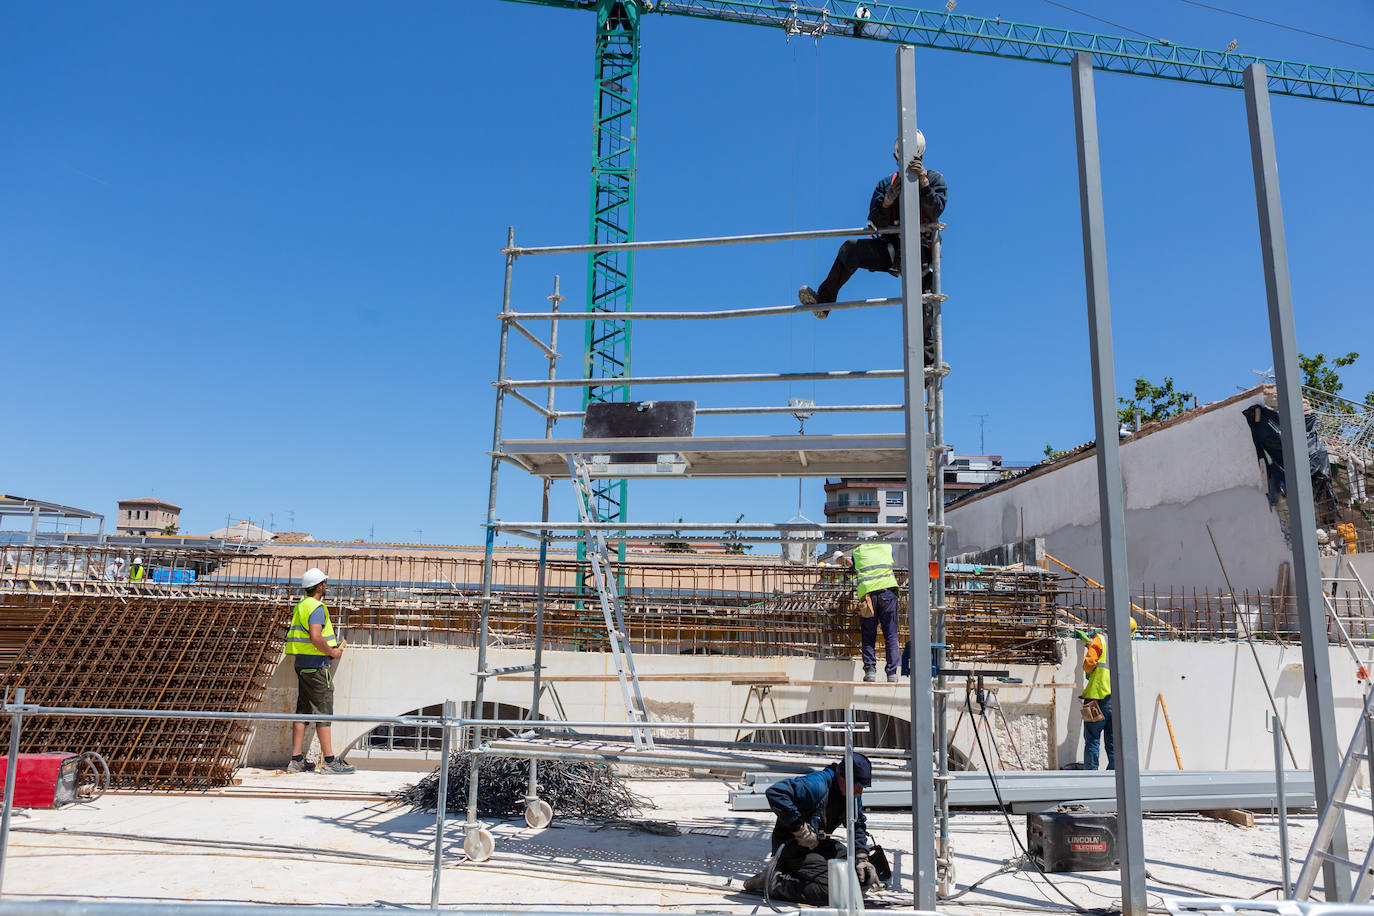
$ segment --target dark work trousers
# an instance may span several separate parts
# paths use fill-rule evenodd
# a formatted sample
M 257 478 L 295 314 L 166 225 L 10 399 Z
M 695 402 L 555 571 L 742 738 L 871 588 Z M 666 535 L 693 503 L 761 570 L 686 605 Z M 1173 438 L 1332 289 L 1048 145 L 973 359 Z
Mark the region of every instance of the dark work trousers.
M 874 271 L 889 271 L 900 268 L 900 247 L 884 239 L 876 238 L 857 238 L 846 240 L 841 246 L 827 276 L 817 291 L 817 300 L 821 303 L 835 302 L 842 287 L 858 269 Z M 923 243 L 922 248 L 923 262 L 928 266 L 930 262 L 931 247 Z M 931 287 L 931 274 L 924 276 L 923 290 L 929 291 Z
M 1084 769 L 1097 771 L 1099 763 L 1099 745 L 1105 732 L 1107 770 L 1114 770 L 1115 754 L 1112 724 L 1113 719 L 1110 695 L 1097 700 L 1104 715 L 1104 719 L 1097 722 L 1084 722 L 1085 747 L 1084 752 Z
M 861 628 L 861 652 L 863 667 L 868 668 L 876 667 L 876 639 L 879 626 L 882 628 L 886 663 L 885 670 L 888 675 L 896 674 L 899 665 L 901 650 L 898 640 L 898 627 L 899 599 L 896 589 L 888 588 L 869 593 L 873 600 L 875 611 L 874 617 L 860 618 Z
M 828 860 L 847 856 L 844 845 L 830 838 L 825 838 L 812 850 L 806 850 L 794 843 L 788 843 L 781 848 L 770 891 L 770 897 L 785 901 L 823 906 L 829 903 L 828 884 Z

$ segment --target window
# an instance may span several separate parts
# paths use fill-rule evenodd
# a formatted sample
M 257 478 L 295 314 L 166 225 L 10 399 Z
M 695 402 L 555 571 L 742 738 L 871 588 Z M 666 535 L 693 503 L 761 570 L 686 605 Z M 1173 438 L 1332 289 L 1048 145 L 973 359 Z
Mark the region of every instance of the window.
M 904 504 L 904 492 L 900 490 L 887 490 L 885 498 L 885 504 L 889 507 L 896 507 L 901 508 Z

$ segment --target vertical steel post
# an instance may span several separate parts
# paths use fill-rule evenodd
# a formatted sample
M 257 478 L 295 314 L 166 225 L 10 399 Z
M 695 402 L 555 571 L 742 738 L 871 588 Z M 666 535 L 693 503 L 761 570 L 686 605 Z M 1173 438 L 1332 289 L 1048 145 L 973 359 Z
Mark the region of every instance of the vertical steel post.
M 1285 784 L 1283 726 L 1278 715 L 1271 716 L 1275 761 L 1276 795 L 1280 848 L 1282 899 L 1292 899 L 1292 887 L 1287 815 L 1286 788 Z
M 852 913 L 854 906 L 854 898 L 857 894 L 861 898 L 861 891 L 856 892 L 854 885 L 856 881 L 856 864 L 855 833 L 856 809 L 854 793 L 854 771 L 853 767 L 854 743 L 854 710 L 852 704 L 845 708 L 845 739 L 844 762 L 846 847 L 846 866 L 845 885 L 847 889 L 846 899 Z
M 931 424 L 935 471 L 930 516 L 935 528 L 932 534 L 937 575 L 933 581 L 931 615 L 932 665 L 938 673 L 945 667 L 947 623 L 946 584 L 946 545 L 943 526 L 945 522 L 944 445 L 944 377 L 942 371 L 931 375 Z M 945 675 L 937 673 L 933 697 L 935 754 L 936 763 L 934 793 L 937 824 L 936 850 L 938 890 L 941 895 L 952 893 L 955 888 L 950 880 L 952 857 L 949 828 L 947 715 L 948 709 L 948 682 Z M 931 331 L 935 367 L 943 371 L 942 307 L 938 297 L 931 305 Z M 932 292 L 938 296 L 942 291 L 940 232 L 935 230 L 931 250 Z M 914 511 L 909 503 L 908 512 Z
M 441 727 L 441 759 L 439 772 L 435 843 L 434 847 L 431 898 L 431 909 L 438 909 L 440 897 L 444 831 L 448 795 L 449 769 L 451 752 L 450 735 L 450 720 L 457 714 L 453 700 L 445 700 L 443 706 L 443 723 Z
M 904 185 L 900 200 L 900 219 L 904 357 L 904 409 L 909 510 L 907 532 L 909 577 L 908 620 L 911 650 L 910 707 L 914 903 L 917 909 L 933 910 L 936 904 L 934 822 L 934 797 L 931 686 L 930 594 L 926 575 L 930 554 L 927 473 L 924 366 L 924 329 L 920 227 L 919 184 L 904 167 L 914 154 L 917 125 L 914 48 L 905 44 L 897 49 L 897 91 L 900 153 L 899 174 Z
M 1281 429 L 1297 614 L 1300 627 L 1316 806 L 1323 811 L 1336 781 L 1339 766 L 1325 610 L 1320 592 L 1321 580 L 1315 534 L 1316 526 L 1301 389 L 1301 383 L 1271 114 L 1265 67 L 1257 62 L 1244 70 L 1244 85 L 1277 394 Z M 1322 870 L 1328 901 L 1347 900 L 1350 892 L 1349 874 L 1326 861 Z M 1344 858 L 1349 854 L 1344 823 L 1338 824 L 1331 842 L 1331 854 Z
M 479 627 L 477 637 L 476 683 L 473 707 L 470 718 L 479 719 L 483 717 L 484 696 L 487 671 L 487 651 L 492 593 L 495 530 L 494 526 L 502 436 L 502 431 L 510 321 L 513 317 L 511 298 L 512 278 L 515 255 L 509 251 L 514 247 L 513 227 L 508 227 L 508 239 L 506 249 L 496 392 L 488 505 Z M 469 770 L 468 803 L 465 831 L 472 832 L 478 828 L 477 813 L 479 786 L 478 756 L 474 753 Z M 481 748 L 482 728 L 476 724 L 472 728 L 471 747 L 474 752 Z
M 536 591 L 536 616 L 530 721 L 538 721 L 542 686 L 542 659 L 546 602 L 546 586 L 549 531 L 541 529 Z M 558 321 L 552 320 L 550 329 L 548 378 L 552 382 L 556 376 L 558 332 Z M 545 439 L 551 439 L 556 420 L 553 414 L 556 404 L 556 389 L 550 387 L 547 392 L 546 405 Z M 526 799 L 527 804 L 537 799 L 538 758 L 530 758 Z M 551 480 L 545 477 L 542 483 L 541 521 L 549 521 Z M 549 297 L 552 312 L 557 313 L 562 299 L 559 290 L 559 276 L 555 274 L 553 294 Z
M 3 877 L 5 864 L 8 857 L 8 840 L 17 772 L 22 716 L 19 712 L 14 712 L 11 718 L 10 740 L 7 752 L 6 769 L 6 780 L 3 795 L 3 807 L 0 811 L 0 888 L 3 888 Z M 13 702 L 17 706 L 23 706 L 25 695 L 25 689 L 21 687 L 15 690 Z
M 1124 506 L 1107 267 L 1104 219 L 1092 59 L 1090 53 L 1078 53 L 1072 67 L 1085 277 L 1095 415 L 1096 453 L 1105 594 L 1108 611 L 1108 652 L 1111 671 L 1115 775 L 1119 828 L 1122 907 L 1124 916 L 1146 916 L 1147 909 L 1133 667 L 1130 638 L 1129 584 L 1124 523 Z

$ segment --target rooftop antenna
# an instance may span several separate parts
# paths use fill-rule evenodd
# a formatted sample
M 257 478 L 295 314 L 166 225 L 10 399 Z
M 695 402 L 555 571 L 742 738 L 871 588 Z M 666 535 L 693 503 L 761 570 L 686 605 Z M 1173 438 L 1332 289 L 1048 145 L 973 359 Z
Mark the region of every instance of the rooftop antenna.
M 984 442 L 984 426 L 986 418 L 991 415 L 985 413 L 985 414 L 974 415 L 979 419 L 980 446 L 979 453 L 981 455 L 985 455 L 986 453 Z

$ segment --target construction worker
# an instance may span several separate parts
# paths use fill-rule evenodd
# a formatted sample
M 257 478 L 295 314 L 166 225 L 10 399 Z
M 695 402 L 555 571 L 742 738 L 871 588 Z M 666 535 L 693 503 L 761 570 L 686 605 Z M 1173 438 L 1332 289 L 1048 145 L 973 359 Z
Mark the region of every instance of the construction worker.
M 771 839 L 771 850 L 776 859 L 767 891 L 769 898 L 824 906 L 828 901 L 828 860 L 846 857 L 846 848 L 828 834 L 846 824 L 845 763 L 841 760 L 820 770 L 774 783 L 764 793 L 776 820 Z M 854 804 L 855 816 L 853 836 L 848 838 L 854 845 L 856 870 L 862 888 L 867 891 L 879 885 L 879 873 L 869 856 L 876 852 L 867 833 L 861 798 L 863 789 L 872 785 L 872 763 L 862 754 L 856 752 L 853 756 Z M 763 894 L 768 873 L 764 871 L 745 881 L 743 890 Z
M 1106 744 L 1107 770 L 1114 770 L 1115 757 L 1114 738 L 1112 730 L 1111 684 L 1106 633 L 1101 631 L 1090 633 L 1080 629 L 1072 633 L 1087 646 L 1083 663 L 1087 682 L 1081 697 L 1083 701 L 1084 754 L 1083 769 L 1097 771 L 1099 762 L 1099 746 L 1105 732 Z M 1130 620 L 1131 635 L 1135 634 L 1137 625 L 1133 616 Z
M 901 266 L 901 236 L 894 233 L 846 240 L 841 246 L 828 275 L 816 291 L 806 284 L 798 290 L 798 299 L 804 306 L 835 302 L 842 287 L 858 269 L 899 274 Z M 924 225 L 938 220 L 946 205 L 947 185 L 941 172 L 926 169 L 923 164 L 925 136 L 917 130 L 916 153 L 908 163 L 905 171 L 918 182 L 920 190 L 920 218 Z M 875 230 L 898 226 L 900 197 L 903 183 L 900 170 L 880 180 L 871 197 L 867 220 Z M 921 233 L 921 243 L 923 271 L 922 291 L 930 291 L 932 284 L 931 258 L 933 233 Z M 900 141 L 894 143 L 893 155 L 900 165 Z M 828 310 L 818 310 L 813 313 L 822 320 L 828 316 Z M 927 365 L 933 360 L 933 352 L 927 352 Z M 928 314 L 926 324 L 930 324 L 932 315 Z
M 129 573 L 129 581 L 132 583 L 138 583 L 144 580 L 145 576 L 145 570 L 143 564 L 143 558 L 137 555 L 133 560 Z
M 306 595 L 294 607 L 287 633 L 286 654 L 293 658 L 298 681 L 297 715 L 333 715 L 333 688 L 330 665 L 342 655 L 344 642 L 336 636 L 327 608 L 323 602 L 328 579 L 322 570 L 312 567 L 303 574 L 300 584 Z M 347 774 L 355 772 L 355 767 L 335 758 L 329 723 L 316 723 L 316 733 L 325 759 L 319 769 L 324 774 Z M 313 767 L 304 760 L 303 745 L 306 722 L 294 722 L 292 728 L 292 751 L 287 773 L 309 772 Z
M 832 554 L 832 560 L 854 569 L 856 596 L 860 606 L 861 648 L 864 682 L 876 682 L 876 642 L 878 630 L 881 626 L 884 640 L 886 681 L 897 682 L 902 649 L 898 640 L 898 619 L 900 605 L 895 577 L 892 545 L 878 540 L 878 532 L 869 530 L 858 533 L 862 542 L 851 549 L 849 557 L 841 550 Z

